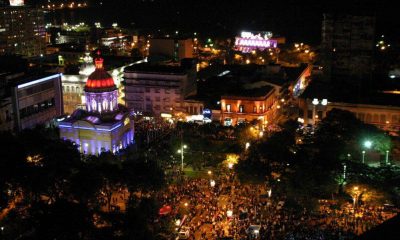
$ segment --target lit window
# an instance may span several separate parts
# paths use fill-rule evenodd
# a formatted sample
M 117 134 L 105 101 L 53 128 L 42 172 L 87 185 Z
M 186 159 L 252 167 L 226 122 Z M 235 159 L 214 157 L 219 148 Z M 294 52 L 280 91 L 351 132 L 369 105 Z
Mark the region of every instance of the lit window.
M 242 113 L 244 112 L 244 105 L 240 105 L 239 108 L 239 112 Z
M 226 105 L 226 110 L 227 112 L 231 112 L 231 105 L 229 104 Z

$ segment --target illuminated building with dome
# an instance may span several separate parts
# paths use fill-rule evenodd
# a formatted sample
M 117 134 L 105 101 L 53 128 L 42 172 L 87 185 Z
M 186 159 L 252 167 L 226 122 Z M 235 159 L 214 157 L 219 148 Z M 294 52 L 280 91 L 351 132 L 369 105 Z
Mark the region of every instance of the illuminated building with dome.
M 86 110 L 80 109 L 75 110 L 73 114 L 59 123 L 60 133 L 60 137 L 65 140 L 70 140 L 78 144 L 81 152 L 85 154 L 98 154 L 104 151 L 116 152 L 134 143 L 134 122 L 129 110 L 123 106 L 118 104 L 118 90 L 111 75 L 104 70 L 102 57 L 95 58 L 95 68 L 94 72 L 90 74 L 86 82 L 84 89 L 85 102 Z

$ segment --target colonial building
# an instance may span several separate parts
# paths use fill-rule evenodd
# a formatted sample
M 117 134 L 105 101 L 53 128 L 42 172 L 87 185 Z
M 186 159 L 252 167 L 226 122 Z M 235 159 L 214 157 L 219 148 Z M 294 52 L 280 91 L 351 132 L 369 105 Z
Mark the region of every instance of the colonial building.
M 65 113 L 71 113 L 78 108 L 85 109 L 85 105 L 84 88 L 86 84 L 87 77 L 96 69 L 93 63 L 93 59 L 87 51 L 85 54 L 84 61 L 80 68 L 79 75 L 64 74 L 62 77 L 62 86 L 64 102 L 64 109 Z M 123 78 L 123 74 L 125 67 L 135 64 L 134 63 L 114 68 L 108 70 L 107 72 L 112 76 L 118 90 L 118 103 L 125 105 L 124 98 L 124 92 L 123 85 L 120 84 Z M 139 61 L 135 63 L 139 63 L 143 61 Z
M 134 142 L 134 123 L 130 111 L 121 105 L 118 105 L 118 90 L 111 75 L 104 70 L 103 63 L 103 59 L 99 57 L 95 61 L 95 70 L 88 78 L 84 88 L 85 104 L 86 110 L 78 109 L 68 118 L 60 122 L 60 137 L 65 140 L 70 140 L 78 144 L 81 152 L 85 154 L 98 154 L 103 151 L 110 151 L 115 152 L 126 147 Z
M 360 120 L 366 123 L 374 125 L 386 131 L 396 134 L 400 131 L 400 101 L 397 92 L 381 92 L 371 93 L 368 98 L 360 99 L 357 97 L 350 97 L 347 99 L 342 99 L 337 97 L 335 92 L 323 83 L 317 81 L 312 81 L 302 95 L 298 99 L 298 105 L 300 110 L 299 115 L 299 120 L 306 125 L 312 125 L 316 124 L 326 116 L 327 112 L 335 108 L 352 112 Z
M 276 103 L 277 91 L 274 87 L 270 86 L 266 86 L 256 89 L 251 89 L 232 95 L 225 95 L 221 97 L 221 121 L 225 126 L 229 126 L 234 125 L 245 122 L 250 122 L 254 120 L 259 120 L 262 124 L 266 124 L 274 118 L 275 112 L 274 108 L 277 108 L 273 105 Z
M 374 125 L 384 130 L 391 132 L 396 132 L 400 131 L 400 107 L 396 106 L 372 104 L 349 103 L 341 102 L 331 102 L 326 99 L 324 104 L 324 99 L 312 98 L 307 98 L 305 99 L 300 99 L 299 105 L 301 110 L 300 120 L 306 125 L 311 123 L 311 125 L 315 124 L 326 116 L 326 113 L 335 108 L 352 112 L 358 119 L 366 123 Z

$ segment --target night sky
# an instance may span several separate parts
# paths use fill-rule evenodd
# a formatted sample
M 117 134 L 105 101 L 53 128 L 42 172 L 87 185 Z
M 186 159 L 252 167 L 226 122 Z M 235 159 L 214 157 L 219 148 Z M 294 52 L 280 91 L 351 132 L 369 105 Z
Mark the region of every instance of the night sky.
M 305 0 L 301 1 L 289 0 L 272 1 L 268 0 L 151 0 L 103 0 L 103 6 L 99 5 L 100 0 L 96 1 L 91 0 L 92 8 L 74 14 L 71 21 L 69 14 L 63 14 L 65 21 L 76 22 L 84 20 L 88 22 L 100 21 L 109 24 L 116 22 L 123 26 L 132 26 L 139 29 L 153 30 L 164 29 L 172 31 L 178 30 L 182 31 L 190 31 L 219 36 L 231 36 L 244 29 L 249 30 L 268 30 L 287 37 L 289 41 L 301 41 L 315 43 L 320 41 L 321 20 L 323 12 L 346 12 L 356 14 L 373 14 L 377 16 L 377 35 L 384 34 L 393 42 L 399 40 L 400 22 L 398 15 L 398 9 L 395 5 L 395 1 L 361 0 L 315 1 Z M 33 5 L 42 1 L 30 0 Z

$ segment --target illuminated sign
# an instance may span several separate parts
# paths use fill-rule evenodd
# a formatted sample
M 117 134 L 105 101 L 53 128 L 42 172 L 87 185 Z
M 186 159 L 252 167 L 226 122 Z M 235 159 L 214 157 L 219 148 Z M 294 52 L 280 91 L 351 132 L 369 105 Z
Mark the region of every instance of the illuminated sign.
M 161 113 L 161 117 L 164 118 L 172 118 L 172 115 L 168 113 Z
M 243 38 L 258 39 L 263 39 L 267 40 L 271 38 L 272 36 L 272 32 L 265 32 L 254 34 L 250 32 L 245 32 L 244 30 L 241 34 L 242 39 Z
M 258 49 L 263 50 L 267 48 L 276 48 L 277 46 L 277 40 L 271 39 L 273 33 L 269 32 L 260 32 L 256 34 L 249 32 L 242 32 L 240 36 L 241 37 L 236 37 L 235 44 L 236 49 L 243 52 L 250 52 L 253 50 Z
M 212 113 L 213 112 L 209 109 L 204 109 L 203 112 L 203 117 L 206 118 L 211 119 Z
M 9 3 L 10 1 L 10 6 L 23 6 L 24 4 L 24 0 L 10 0 Z

